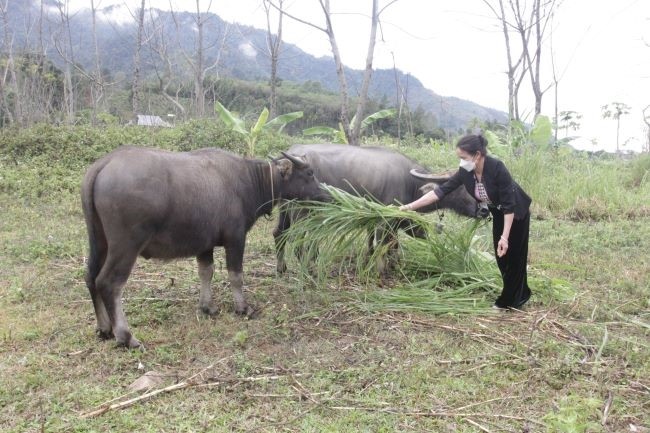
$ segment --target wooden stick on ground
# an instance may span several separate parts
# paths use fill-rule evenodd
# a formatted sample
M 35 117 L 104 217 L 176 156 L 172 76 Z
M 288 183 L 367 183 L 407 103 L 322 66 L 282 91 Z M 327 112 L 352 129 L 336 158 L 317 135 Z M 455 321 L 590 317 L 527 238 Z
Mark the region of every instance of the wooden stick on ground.
M 225 378 L 218 380 L 213 375 L 204 379 L 203 374 L 213 368 L 215 364 L 212 364 L 182 382 L 162 388 L 152 390 L 133 398 L 111 404 L 109 403 L 118 399 L 113 399 L 106 403 L 101 404 L 98 408 L 92 411 L 81 414 L 80 417 L 83 419 L 95 417 L 103 414 L 109 411 L 123 409 L 131 406 L 135 404 L 152 398 L 161 394 L 180 390 L 193 387 L 212 387 L 222 385 L 226 383 L 234 383 L 255 382 L 265 380 L 278 380 L 282 378 L 304 376 L 303 374 L 281 375 L 270 375 L 256 376 L 244 378 Z

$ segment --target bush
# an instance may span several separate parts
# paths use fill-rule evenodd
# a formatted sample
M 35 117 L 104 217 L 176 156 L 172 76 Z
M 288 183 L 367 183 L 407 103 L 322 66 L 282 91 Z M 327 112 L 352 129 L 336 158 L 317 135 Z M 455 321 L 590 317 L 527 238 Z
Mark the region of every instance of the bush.
M 26 129 L 13 128 L 2 130 L 0 134 L 0 165 L 2 169 L 0 176 L 0 192 L 26 198 L 38 198 L 62 192 L 78 193 L 84 170 L 97 159 L 122 145 L 136 145 L 176 151 L 187 151 L 209 147 L 216 147 L 242 155 L 246 154 L 247 146 L 241 134 L 229 130 L 213 119 L 191 121 L 173 128 L 147 128 L 143 127 L 110 125 L 103 127 L 94 127 L 83 125 L 71 127 L 42 124 Z M 278 156 L 280 151 L 290 148 L 290 136 L 271 132 L 265 132 L 261 135 L 257 148 L 257 157 Z
M 191 120 L 172 128 L 149 128 L 134 126 L 107 125 L 103 127 L 37 125 L 27 129 L 9 128 L 0 130 L 0 191 L 20 197 L 41 197 L 63 192 L 77 193 L 84 171 L 92 162 L 118 147 L 131 144 L 177 151 L 185 151 L 207 147 L 217 147 L 242 155 L 248 151 L 244 136 L 227 128 L 215 119 Z M 502 157 L 514 177 L 533 198 L 533 213 L 544 216 L 556 216 L 578 220 L 598 220 L 614 218 L 618 215 L 627 218 L 650 216 L 650 155 L 642 155 L 627 159 L 606 155 L 599 156 L 564 148 L 553 149 L 525 146 L 515 156 L 507 152 Z M 395 148 L 438 173 L 457 169 L 457 157 L 453 145 L 413 137 L 402 141 L 399 146 L 392 140 L 388 143 L 378 137 L 368 137 L 365 145 L 381 145 Z M 256 146 L 256 157 L 278 156 L 280 151 L 288 149 L 292 143 L 314 141 L 265 130 L 260 136 Z

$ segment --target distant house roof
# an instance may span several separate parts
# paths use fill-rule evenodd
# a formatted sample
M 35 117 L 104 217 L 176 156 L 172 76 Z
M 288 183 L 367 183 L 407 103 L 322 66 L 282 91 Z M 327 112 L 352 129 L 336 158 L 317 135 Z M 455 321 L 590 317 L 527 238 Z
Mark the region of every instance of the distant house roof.
M 163 120 L 159 116 L 151 115 L 137 115 L 137 125 L 143 126 L 164 127 L 171 127 L 171 124 Z

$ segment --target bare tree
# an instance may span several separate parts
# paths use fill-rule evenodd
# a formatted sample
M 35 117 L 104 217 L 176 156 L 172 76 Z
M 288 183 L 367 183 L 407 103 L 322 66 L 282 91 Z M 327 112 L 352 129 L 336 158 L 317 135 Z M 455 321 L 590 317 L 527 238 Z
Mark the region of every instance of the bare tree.
M 350 144 L 358 145 L 361 127 L 362 119 L 367 102 L 369 86 L 373 70 L 372 63 L 373 63 L 374 51 L 376 40 L 377 27 L 379 20 L 378 0 L 372 0 L 372 6 L 371 25 L 370 34 L 365 66 L 363 82 L 355 114 L 353 118 L 354 122 L 350 127 Z M 392 1 L 389 5 L 393 3 Z
M 390 0 L 387 5 L 380 9 L 378 6 L 378 0 L 372 0 L 372 11 L 369 44 L 366 59 L 366 67 L 364 73 L 364 78 L 358 100 L 356 112 L 354 125 L 352 125 L 349 116 L 349 95 L 347 82 L 341 57 L 332 23 L 332 14 L 329 0 L 318 0 L 320 6 L 325 20 L 325 26 L 322 27 L 311 22 L 297 17 L 289 13 L 285 10 L 281 10 L 274 2 L 269 3 L 283 14 L 294 20 L 323 32 L 327 35 L 330 45 L 336 68 L 337 75 L 339 82 L 341 101 L 341 120 L 346 136 L 348 143 L 352 145 L 359 145 L 359 136 L 362 118 L 367 101 L 367 94 L 370 81 L 372 74 L 372 65 L 376 35 L 376 31 L 380 14 L 388 7 L 398 0 Z
M 194 86 L 194 105 L 197 116 L 202 117 L 205 115 L 205 96 L 207 91 L 204 85 L 206 74 L 211 70 L 217 67 L 220 59 L 219 55 L 216 56 L 216 60 L 209 66 L 205 66 L 206 56 L 206 51 L 216 46 L 216 42 L 212 45 L 205 47 L 204 42 L 205 24 L 210 18 L 210 16 L 201 11 L 200 0 L 196 0 L 196 12 L 193 19 L 196 31 L 195 50 L 193 55 L 189 55 L 179 42 L 181 52 L 192 71 Z M 176 15 L 171 6 L 171 0 L 170 1 L 170 10 L 176 27 L 177 35 L 181 32 L 181 26 Z M 210 0 L 206 10 L 210 11 L 212 1 Z M 222 40 L 225 40 L 225 35 Z
M 136 43 L 134 55 L 133 77 L 132 86 L 132 104 L 133 116 L 137 116 L 140 110 L 141 90 L 141 78 L 140 74 L 141 70 L 141 52 L 143 44 L 144 30 L 144 21 L 146 0 L 141 0 L 140 8 L 137 11 L 137 30 Z
M 275 35 L 272 33 L 271 24 L 271 8 L 270 0 L 263 0 L 263 5 L 265 9 L 267 25 L 267 48 L 269 53 L 271 65 L 270 88 L 270 92 L 269 103 L 270 101 L 269 117 L 274 118 L 277 114 L 277 87 L 278 83 L 277 70 L 278 63 L 282 41 L 283 0 L 278 0 L 278 4 L 277 6 L 280 12 L 278 18 L 277 27 L 277 31 Z
M 0 80 L 0 95 L 2 98 L 2 103 L 4 115 L 10 124 L 21 118 L 21 98 L 19 98 L 18 84 L 16 73 L 16 67 L 13 54 L 13 40 L 14 36 L 9 23 L 8 8 L 9 0 L 4 0 L 0 5 L 0 14 L 3 26 L 3 46 L 6 57 L 6 61 L 2 73 L 2 80 Z
M 507 65 L 508 91 L 508 106 L 509 120 L 519 120 L 519 115 L 516 103 L 517 99 L 516 75 L 522 62 L 523 58 L 522 54 L 518 55 L 516 60 L 513 56 L 513 49 L 511 48 L 510 31 L 504 5 L 503 0 L 498 0 L 498 9 L 493 6 L 489 0 L 483 0 L 488 7 L 500 23 L 505 42 Z
M 543 46 L 545 35 L 549 31 L 552 15 L 558 4 L 558 0 L 498 0 L 498 6 L 493 5 L 494 0 L 483 0 L 498 21 L 505 40 L 507 63 L 509 116 L 511 120 L 521 121 L 518 97 L 520 86 L 526 75 L 530 78 L 531 89 L 535 99 L 534 108 L 535 119 L 541 112 L 543 95 L 550 86 L 542 88 L 541 74 Z M 511 32 L 519 38 L 519 45 L 516 50 L 511 39 Z
M 536 118 L 541 113 L 543 93 L 548 89 L 542 90 L 540 74 L 541 64 L 543 38 L 548 28 L 556 4 L 556 0 L 533 0 L 532 10 L 528 19 L 524 16 L 526 12 L 519 1 L 515 2 L 514 12 L 518 30 L 521 40 L 523 52 L 531 82 L 531 86 L 535 99 L 535 106 L 534 117 Z M 531 48 L 533 52 L 531 55 Z
M 98 110 L 101 110 L 101 106 L 104 96 L 104 86 L 105 84 L 102 75 L 99 49 L 97 37 L 96 18 L 97 11 L 95 4 L 95 0 L 90 0 L 91 5 L 92 25 L 92 33 L 95 63 L 95 71 L 90 75 L 91 81 L 91 97 L 93 109 L 93 117 L 92 121 L 95 125 Z
M 75 93 L 72 81 L 72 72 L 74 63 L 73 50 L 70 27 L 70 21 L 69 4 L 68 0 L 64 0 L 56 3 L 56 5 L 59 15 L 58 27 L 53 35 L 54 45 L 58 53 L 64 61 L 64 103 L 65 119 L 68 124 L 73 124 L 75 115 Z
M 177 112 L 185 119 L 187 112 L 185 107 L 181 104 L 179 94 L 183 89 L 182 79 L 180 72 L 175 69 L 175 62 L 170 52 L 167 40 L 167 32 L 164 23 L 156 17 L 154 13 L 150 10 L 149 23 L 150 21 L 149 33 L 146 38 L 149 47 L 152 53 L 157 57 L 151 61 L 155 73 L 158 79 L 159 87 L 161 93 L 169 102 L 173 104 Z M 176 90 L 175 95 L 173 95 L 168 91 L 174 85 Z
M 22 21 L 9 18 L 10 11 L 9 2 L 4 0 L 0 4 L 0 24 L 4 28 L 0 42 L 3 58 L 0 74 L 0 125 L 7 125 L 13 123 L 23 126 L 27 126 L 38 121 L 47 121 L 55 110 L 55 100 L 60 82 L 60 75 L 54 65 L 46 59 L 42 35 L 43 17 L 43 5 L 41 1 L 40 15 L 35 19 L 29 14 L 22 22 L 26 26 L 22 29 L 13 28 Z M 19 50 L 15 49 L 15 34 L 22 34 L 24 45 Z M 36 39 L 31 38 L 35 28 L 37 32 Z

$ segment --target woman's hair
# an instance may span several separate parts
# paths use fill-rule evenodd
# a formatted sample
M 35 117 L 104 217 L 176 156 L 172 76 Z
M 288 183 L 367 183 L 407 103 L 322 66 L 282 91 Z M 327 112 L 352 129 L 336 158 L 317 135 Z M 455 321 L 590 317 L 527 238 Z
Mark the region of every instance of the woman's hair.
M 471 155 L 476 155 L 474 154 L 479 153 L 484 157 L 487 153 L 487 141 L 482 135 L 478 134 L 470 134 L 462 137 L 458 142 L 456 146 L 457 147 Z

